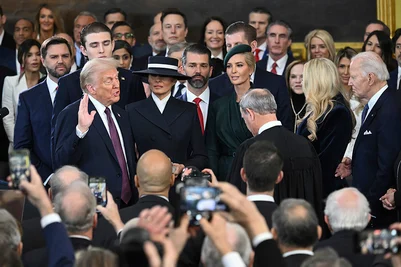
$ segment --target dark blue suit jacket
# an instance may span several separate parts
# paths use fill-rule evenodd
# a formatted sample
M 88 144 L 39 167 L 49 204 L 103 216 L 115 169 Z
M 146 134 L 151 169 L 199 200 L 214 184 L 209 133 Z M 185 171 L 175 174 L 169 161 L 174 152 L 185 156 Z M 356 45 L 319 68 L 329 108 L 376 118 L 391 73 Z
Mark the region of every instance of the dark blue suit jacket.
M 369 202 L 371 210 L 371 214 L 378 218 L 373 222 L 375 226 L 382 227 L 387 227 L 389 223 L 393 222 L 395 213 L 384 209 L 379 198 L 386 193 L 387 189 L 394 188 L 395 182 L 395 176 L 392 168 L 401 149 L 401 114 L 392 88 L 387 88 L 380 97 L 369 113 L 360 129 L 359 133 L 354 146 L 352 161 L 353 186 L 359 189 L 365 195 Z
M 171 97 L 168 101 L 164 110 L 163 114 L 161 114 L 151 96 L 145 100 L 131 104 L 126 107 L 129 116 L 131 127 L 137 147 L 140 156 L 149 150 L 156 149 L 163 151 L 173 162 L 183 164 L 187 166 L 195 166 L 201 170 L 207 166 L 208 160 L 206 152 L 204 138 L 202 134 L 195 104 L 181 101 Z
M 15 72 L 17 72 L 16 67 L 16 54 L 15 50 L 12 50 L 6 47 L 4 47 L 0 46 L 0 56 L 1 60 L 0 61 L 0 65 L 4 66 L 14 71 Z
M 93 122 L 84 138 L 80 139 L 76 134 L 76 127 L 78 123 L 78 114 L 80 99 L 63 110 L 60 114 L 56 124 L 54 137 L 55 147 L 55 159 L 54 157 L 55 169 L 65 165 L 75 165 L 90 176 L 97 177 L 105 177 L 108 189 L 118 202 L 121 195 L 122 183 L 122 174 L 112 142 L 100 116 L 96 113 Z M 128 119 L 126 112 L 117 105 L 113 105 L 112 109 L 117 121 L 123 137 L 129 175 L 132 188 L 132 181 L 136 171 L 136 164 L 134 158 L 134 145 L 132 141 L 132 136 Z M 88 108 L 88 113 L 96 109 L 89 99 Z M 138 196 L 135 188 L 132 189 L 134 201 L 136 201 Z
M 43 233 L 46 241 L 46 246 L 48 253 L 48 267 L 71 267 L 74 265 L 75 257 L 73 247 L 71 243 L 66 230 L 63 224 L 58 222 L 50 224 L 43 229 Z
M 268 56 L 264 58 L 256 63 L 256 66 L 264 70 L 267 70 Z M 282 76 L 285 77 L 285 72 L 288 65 L 294 61 L 294 57 L 292 55 L 288 55 L 288 58 L 283 72 Z
M 390 73 L 390 79 L 386 82 L 388 82 L 389 88 L 395 89 L 395 90 L 397 89 L 398 73 L 398 67 Z
M 264 88 L 268 89 L 273 95 L 277 104 L 277 114 L 278 120 L 282 121 L 283 126 L 292 131 L 294 124 L 291 114 L 290 101 L 288 90 L 286 86 L 285 79 L 279 75 L 273 74 L 257 67 L 255 70 L 254 80 L 253 83 L 255 88 Z M 230 94 L 234 91 L 234 87 L 230 81 L 229 76 L 225 73 L 210 80 L 209 83 L 209 87 L 212 92 L 218 95 L 222 96 Z
M 31 161 L 35 166 L 42 179 L 45 180 L 53 172 L 52 165 L 50 145 L 51 121 L 51 115 L 53 107 L 46 80 L 26 91 L 22 92 L 19 96 L 19 102 L 14 133 L 14 148 L 17 149 L 26 148 L 30 150 L 31 157 Z

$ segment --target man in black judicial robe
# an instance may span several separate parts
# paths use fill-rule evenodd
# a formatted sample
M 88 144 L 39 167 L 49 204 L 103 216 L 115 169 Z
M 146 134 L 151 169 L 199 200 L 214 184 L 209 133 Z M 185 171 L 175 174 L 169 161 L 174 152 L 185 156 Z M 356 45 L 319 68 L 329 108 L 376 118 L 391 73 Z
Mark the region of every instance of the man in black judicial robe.
M 284 162 L 283 170 L 284 176 L 281 182 L 276 185 L 274 191 L 274 200 L 278 205 L 283 199 L 290 198 L 302 198 L 309 202 L 314 208 L 318 216 L 319 220 L 323 223 L 322 202 L 322 184 L 321 169 L 319 159 L 311 143 L 306 139 L 293 133 L 282 126 L 281 122 L 277 120 L 276 113 L 277 106 L 271 93 L 265 89 L 253 89 L 244 95 L 240 103 L 240 107 L 242 115 L 248 128 L 254 136 L 246 141 L 238 148 L 230 171 L 227 177 L 227 181 L 235 185 L 241 192 L 246 193 L 246 185 L 241 178 L 240 171 L 243 165 L 243 158 L 246 151 L 254 142 L 261 140 L 270 141 L 279 150 Z M 260 107 L 258 103 L 268 103 Z

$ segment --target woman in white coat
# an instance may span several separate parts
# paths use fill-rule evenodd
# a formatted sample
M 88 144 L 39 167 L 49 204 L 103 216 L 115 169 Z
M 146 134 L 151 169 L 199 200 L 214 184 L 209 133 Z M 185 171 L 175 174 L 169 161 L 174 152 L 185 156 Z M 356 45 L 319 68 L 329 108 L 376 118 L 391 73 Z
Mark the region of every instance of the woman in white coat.
M 38 84 L 41 74 L 39 71 L 41 66 L 40 53 L 40 43 L 37 41 L 32 39 L 28 39 L 21 44 L 18 50 L 18 60 L 21 64 L 22 70 L 20 75 L 13 76 L 9 76 L 5 78 L 3 87 L 2 106 L 8 108 L 10 114 L 3 118 L 4 127 L 10 143 L 10 149 L 13 147 L 14 129 L 18 104 L 19 94 L 23 91 L 28 89 Z

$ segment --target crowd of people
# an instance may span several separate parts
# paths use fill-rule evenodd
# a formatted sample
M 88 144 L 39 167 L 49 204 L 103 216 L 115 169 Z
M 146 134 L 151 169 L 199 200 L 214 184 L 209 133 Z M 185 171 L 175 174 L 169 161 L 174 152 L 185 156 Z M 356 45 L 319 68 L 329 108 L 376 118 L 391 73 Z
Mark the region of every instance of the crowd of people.
M 324 29 L 312 29 L 305 37 L 306 59 L 295 58 L 291 50 L 292 28 L 286 21 L 276 18 L 265 8 L 252 8 L 247 22 L 239 21 L 227 25 L 219 16 L 206 18 L 197 42 L 187 42 L 188 20 L 185 14 L 172 7 L 155 15 L 146 46 L 137 43 L 134 27 L 128 23 L 126 14 L 120 7 L 107 10 L 101 20 L 90 11 L 82 11 L 75 17 L 72 36 L 65 32 L 62 18 L 52 5 L 41 4 L 34 20 L 20 18 L 15 22 L 13 35 L 5 31 L 6 17 L 0 5 L 0 86 L 1 90 L 0 161 L 0 186 L 12 194 L 0 195 L 0 266 L 238 266 L 401 266 L 401 251 L 397 252 L 398 238 L 378 240 L 378 229 L 400 230 L 401 193 L 399 169 L 401 162 L 401 29 L 397 29 L 390 39 L 390 29 L 380 20 L 367 22 L 361 48 L 357 51 L 350 47 L 336 48 L 332 35 Z M 22 179 L 16 191 L 9 191 L 14 184 L 8 165 L 10 151 L 30 150 L 30 180 Z M 14 218 L 18 212 L 10 202 L 23 196 L 27 199 L 20 210 L 21 220 Z M 360 240 L 367 235 L 368 241 Z

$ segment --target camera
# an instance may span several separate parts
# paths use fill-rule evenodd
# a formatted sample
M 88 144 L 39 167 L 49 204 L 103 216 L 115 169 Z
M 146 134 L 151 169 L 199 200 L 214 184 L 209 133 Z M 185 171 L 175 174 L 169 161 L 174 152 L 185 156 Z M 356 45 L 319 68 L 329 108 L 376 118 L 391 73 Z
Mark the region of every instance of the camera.
M 226 210 L 226 206 L 220 201 L 220 190 L 209 186 L 209 182 L 211 181 L 211 174 L 202 173 L 195 167 L 186 167 L 187 170 L 191 169 L 190 173 L 184 169 L 183 173 L 187 174 L 182 176 L 183 182 L 177 186 L 180 197 L 180 209 L 188 215 L 190 219 L 190 225 L 199 225 L 200 218 L 210 219 L 213 211 L 219 211 Z
M 400 250 L 400 246 L 395 242 L 395 238 L 399 237 L 399 233 L 397 230 L 381 229 L 375 230 L 368 230 L 360 232 L 356 236 L 356 246 L 357 252 L 360 252 L 362 254 L 383 254 L 389 252 L 394 253 L 398 253 Z

